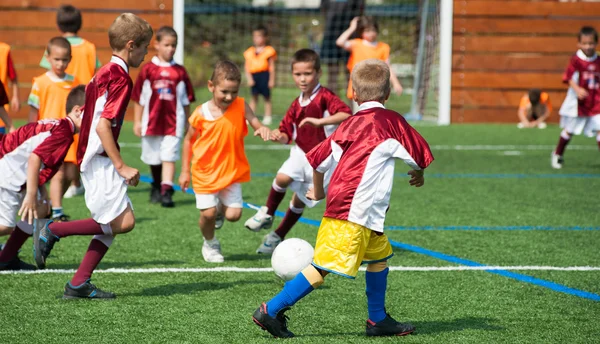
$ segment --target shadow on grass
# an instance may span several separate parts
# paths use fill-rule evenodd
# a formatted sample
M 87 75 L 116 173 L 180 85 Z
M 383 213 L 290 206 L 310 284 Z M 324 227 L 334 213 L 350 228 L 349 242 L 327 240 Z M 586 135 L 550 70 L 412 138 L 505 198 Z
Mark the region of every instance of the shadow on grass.
M 101 262 L 97 269 L 123 268 L 134 268 L 146 266 L 156 267 L 160 267 L 179 266 L 186 262 L 180 261 L 158 260 L 152 261 L 130 262 Z M 74 264 L 52 264 L 47 267 L 50 269 L 78 269 L 79 263 Z
M 210 291 L 226 289 L 246 284 L 271 284 L 271 281 L 265 280 L 254 280 L 252 281 L 217 282 L 212 282 L 208 281 L 204 282 L 186 283 L 179 283 L 169 284 L 147 288 L 146 288 L 134 293 L 119 294 L 119 296 L 127 297 L 138 296 L 160 296 L 183 295 L 188 295 L 204 291 Z
M 225 256 L 226 261 L 250 261 L 267 260 L 271 261 L 271 257 L 270 255 L 258 254 L 236 254 L 232 255 L 229 255 Z

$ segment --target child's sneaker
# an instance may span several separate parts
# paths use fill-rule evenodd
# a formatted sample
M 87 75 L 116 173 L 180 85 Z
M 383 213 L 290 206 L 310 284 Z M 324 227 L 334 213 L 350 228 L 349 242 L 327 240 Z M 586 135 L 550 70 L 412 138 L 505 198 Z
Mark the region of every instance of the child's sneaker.
M 85 283 L 81 285 L 76 287 L 72 286 L 70 282 L 66 283 L 64 290 L 63 299 L 112 299 L 117 298 L 115 294 L 110 292 L 106 292 L 98 288 L 88 279 Z
M 174 189 L 170 189 L 164 192 L 161 196 L 161 205 L 162 207 L 171 208 L 175 206 L 172 197 L 174 193 Z
M 64 195 L 63 197 L 66 198 L 72 198 L 76 196 L 84 194 L 85 190 L 82 184 L 80 187 L 74 186 L 76 185 L 71 185 L 67 190 Z
M 162 201 L 160 186 L 156 186 L 153 184 L 151 189 L 150 196 L 150 203 L 161 203 L 161 199 Z
M 216 216 L 215 223 L 215 229 L 220 229 L 223 227 L 225 218 L 223 213 L 219 212 L 218 211 Z
M 265 235 L 261 244 L 256 251 L 256 253 L 262 254 L 266 254 L 271 255 L 275 249 L 279 244 L 282 240 L 280 236 L 278 235 L 273 231 Z
M 291 308 L 289 307 L 284 308 L 278 312 L 275 318 L 271 317 L 268 313 L 266 304 L 262 303 L 260 307 L 254 312 L 253 317 L 253 321 L 260 327 L 264 330 L 268 332 L 276 338 L 291 338 L 295 335 L 287 329 L 287 320 L 289 319 L 284 313 Z
M 273 222 L 273 217 L 267 214 L 268 207 L 262 206 L 258 212 L 251 218 L 245 222 L 245 227 L 254 232 L 258 232 L 262 229 L 271 229 Z
M 215 238 L 210 243 L 206 240 L 204 241 L 202 249 L 202 254 L 205 261 L 211 263 L 220 263 L 224 262 L 224 257 L 221 252 L 220 242 Z
M 0 263 L 0 271 L 6 271 L 27 270 L 36 270 L 36 266 L 27 263 L 22 261 L 19 257 L 14 257 L 13 259 L 8 262 L 2 263 Z
M 561 169 L 563 165 L 564 161 L 563 157 L 559 155 L 558 155 L 553 152 L 551 156 L 551 164 L 552 168 L 557 169 Z
M 367 320 L 366 327 L 366 336 L 402 336 L 410 334 L 415 331 L 415 327 L 413 325 L 406 323 L 401 323 L 392 318 L 388 313 L 386 318 L 376 323 L 370 320 Z
M 52 233 L 48 227 L 53 221 L 49 220 L 42 219 L 38 219 L 34 221 L 34 227 L 33 240 L 34 244 L 33 253 L 36 264 L 40 269 L 44 269 L 46 265 L 46 259 L 49 255 L 55 243 L 59 241 L 60 239 Z

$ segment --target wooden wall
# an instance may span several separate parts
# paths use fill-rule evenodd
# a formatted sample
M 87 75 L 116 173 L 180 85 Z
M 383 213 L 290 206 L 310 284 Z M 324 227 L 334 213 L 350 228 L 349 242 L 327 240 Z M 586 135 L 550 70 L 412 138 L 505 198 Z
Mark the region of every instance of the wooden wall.
M 109 26 L 120 13 L 127 12 L 132 12 L 140 16 L 149 22 L 155 30 L 163 25 L 173 25 L 172 10 L 173 0 L 82 0 L 78 1 L 58 0 L 1 0 L 0 5 L 0 41 L 11 44 L 11 54 L 17 73 L 20 87 L 21 111 L 17 114 L 11 113 L 12 118 L 26 118 L 29 108 L 26 103 L 31 87 L 33 77 L 43 74 L 45 70 L 38 66 L 47 42 L 51 38 L 60 34 L 56 25 L 56 9 L 62 4 L 69 3 L 82 10 L 83 25 L 79 35 L 95 44 L 97 48 L 99 59 L 103 65 L 110 60 L 111 54 L 107 32 Z M 131 75 L 134 79 L 137 75 L 138 69 L 131 69 Z M 153 49 L 151 45 L 146 61 L 153 55 Z
M 517 122 L 516 112 L 520 99 L 529 88 L 539 88 L 549 93 L 554 107 L 551 121 L 558 122 L 558 109 L 566 94 L 567 86 L 562 83 L 562 75 L 570 57 L 577 49 L 577 34 L 581 26 L 590 25 L 600 29 L 600 2 L 561 2 L 555 0 L 454 0 L 452 91 L 451 101 L 452 105 L 451 117 L 452 123 L 475 122 Z

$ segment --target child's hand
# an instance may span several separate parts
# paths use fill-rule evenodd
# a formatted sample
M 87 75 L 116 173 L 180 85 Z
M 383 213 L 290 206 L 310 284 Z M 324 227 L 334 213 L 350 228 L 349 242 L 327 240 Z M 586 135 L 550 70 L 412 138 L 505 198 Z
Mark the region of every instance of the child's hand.
M 317 201 L 321 200 L 325 198 L 325 195 L 323 194 L 317 194 L 314 187 L 310 187 L 305 195 L 307 199 L 315 201 Z
M 124 178 L 126 182 L 127 185 L 136 186 L 138 185 L 140 177 L 139 171 L 137 169 L 124 165 L 119 169 L 117 169 L 118 174 Z
M 352 19 L 349 26 L 349 29 L 356 30 L 358 25 L 358 21 L 360 20 L 360 17 L 357 16 Z
M 578 99 L 583 99 L 589 96 L 588 92 L 585 89 L 581 87 L 578 87 L 574 89 L 577 95 Z
M 10 103 L 10 107 L 12 112 L 18 112 L 20 109 L 20 102 L 18 98 L 19 97 L 13 97 Z
M 424 185 L 424 171 L 422 170 L 410 170 L 407 174 L 411 176 L 411 178 L 409 181 L 410 186 L 420 187 Z
M 403 91 L 403 89 L 401 85 L 395 85 L 393 88 L 394 92 L 397 96 L 401 96 Z
M 181 172 L 179 178 L 179 186 L 180 186 L 182 191 L 185 192 L 186 192 L 190 182 L 190 173 L 188 172 Z
M 141 133 L 142 129 L 141 122 L 134 122 L 133 131 L 135 136 L 136 135 L 137 137 L 141 137 Z
M 265 126 L 261 126 L 255 131 L 254 136 L 260 136 L 264 141 L 268 141 L 271 137 L 271 132 L 269 128 Z
M 268 88 L 270 89 L 274 88 L 275 84 L 275 81 L 273 80 L 269 80 L 268 84 Z
M 314 127 L 321 127 L 324 125 L 321 123 L 321 119 L 317 118 L 309 117 L 307 117 L 300 122 L 299 127 L 300 128 L 307 124 L 310 125 Z
M 282 137 L 282 135 L 279 129 L 275 129 L 271 131 L 270 140 L 275 141 L 279 141 Z
M 26 221 L 29 224 L 33 224 L 33 219 L 38 219 L 38 215 L 36 201 L 36 196 L 31 196 L 27 194 L 24 199 L 18 214 L 21 218 L 22 221 Z
M 7 132 L 11 133 L 15 131 L 16 131 L 16 130 L 15 126 L 11 124 L 9 128 L 9 131 Z
M 255 81 L 251 78 L 249 79 L 248 79 L 247 83 L 249 87 L 253 87 L 255 85 Z

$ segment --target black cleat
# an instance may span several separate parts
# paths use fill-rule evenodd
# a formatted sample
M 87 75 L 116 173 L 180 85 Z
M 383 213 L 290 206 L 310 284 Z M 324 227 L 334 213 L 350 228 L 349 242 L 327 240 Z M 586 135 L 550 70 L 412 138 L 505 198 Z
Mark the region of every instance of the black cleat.
M 64 290 L 63 299 L 113 299 L 117 297 L 114 293 L 108 292 L 103 291 L 90 282 L 92 281 L 88 279 L 85 283 L 77 287 L 73 287 L 70 282 L 66 283 Z
M 36 266 L 31 264 L 26 263 L 21 260 L 17 257 L 14 257 L 13 259 L 8 262 L 2 263 L 0 263 L 0 271 L 6 271 L 27 270 L 36 270 Z
M 162 197 L 161 198 L 160 186 L 155 186 L 153 183 L 150 195 L 150 203 L 161 203 Z
M 291 308 L 289 307 L 284 308 L 278 312 L 275 318 L 271 317 L 268 313 L 266 304 L 262 303 L 260 307 L 254 312 L 253 317 L 253 321 L 260 327 L 264 330 L 268 332 L 276 338 L 291 338 L 295 335 L 287 329 L 287 320 L 289 319 L 284 313 Z
M 388 313 L 386 318 L 376 323 L 370 320 L 367 320 L 366 329 L 366 336 L 402 336 L 410 334 L 415 331 L 415 327 L 413 325 L 406 323 L 401 323 L 392 318 Z
M 174 201 L 173 203 L 172 197 L 174 193 L 174 191 L 172 188 L 168 190 L 163 194 L 161 196 L 161 203 L 162 207 L 170 208 L 175 206 Z
M 38 219 L 34 221 L 34 229 L 33 238 L 34 244 L 33 249 L 33 253 L 36 264 L 40 269 L 44 269 L 46 265 L 46 259 L 49 255 L 55 243 L 61 240 L 50 231 L 49 226 L 53 221 L 51 220 Z

